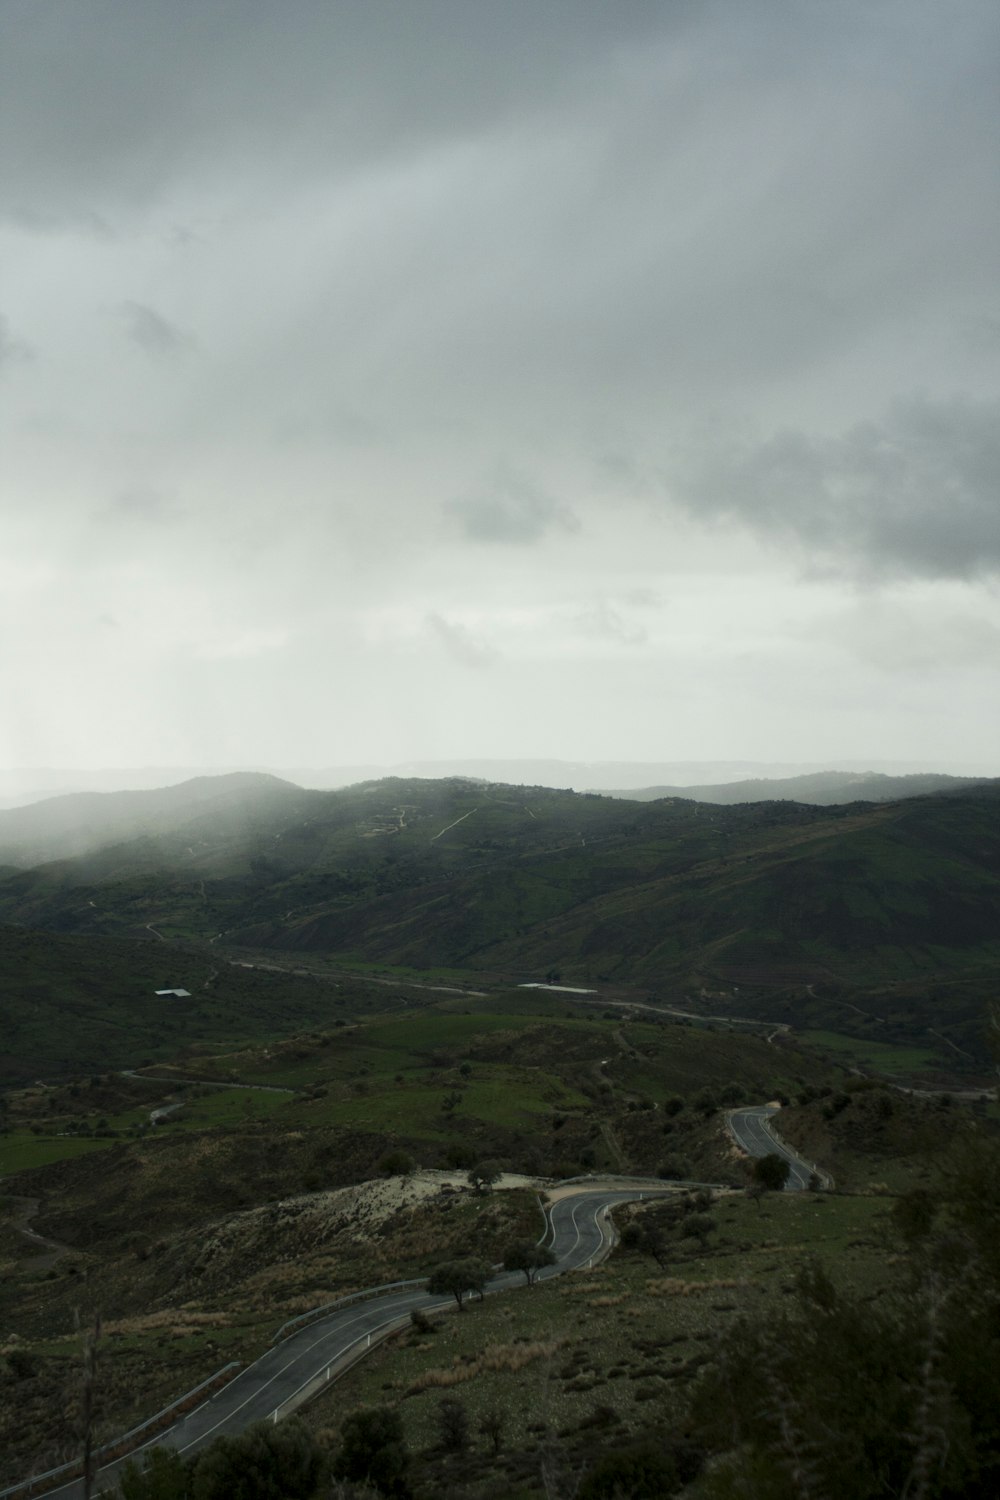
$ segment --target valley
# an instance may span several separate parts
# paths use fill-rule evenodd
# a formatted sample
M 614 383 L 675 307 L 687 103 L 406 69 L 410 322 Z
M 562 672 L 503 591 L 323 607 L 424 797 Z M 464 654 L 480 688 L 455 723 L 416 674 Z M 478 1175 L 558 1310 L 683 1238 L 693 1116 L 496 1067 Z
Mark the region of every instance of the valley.
M 428 1278 L 440 1264 L 475 1257 L 497 1266 L 514 1242 L 539 1238 L 539 1206 L 577 1178 L 617 1184 L 617 1247 L 603 1264 L 468 1305 L 464 1316 L 408 1323 L 297 1416 L 311 1440 L 335 1448 L 347 1412 L 364 1402 L 399 1408 L 411 1446 L 416 1492 L 489 1497 L 500 1480 L 533 1496 L 541 1469 L 640 1441 L 646 1402 L 687 1431 L 720 1347 L 745 1317 L 780 1316 L 815 1261 L 848 1299 L 901 1297 L 910 1260 L 896 1207 L 940 1188 L 959 1143 L 992 1140 L 998 1119 L 988 1006 L 997 984 L 998 798 L 982 790 L 875 806 L 635 804 L 577 794 L 453 782 L 372 785 L 335 794 L 243 785 L 172 802 L 138 838 L 6 873 L 0 885 L 5 982 L 0 1227 L 4 1484 L 72 1458 L 80 1446 L 79 1332 L 102 1320 L 92 1422 L 95 1441 L 107 1441 L 229 1364 L 250 1366 L 288 1320 L 377 1284 Z M 738 1149 L 731 1127 L 773 1101 L 781 1138 L 806 1162 L 790 1193 L 754 1193 L 752 1163 L 773 1141 Z M 461 1463 L 435 1448 L 436 1407 L 454 1384 L 476 1423 L 503 1410 L 503 1450 L 469 1446 Z M 601 1331 L 601 1357 L 564 1320 L 577 1304 Z M 627 1177 L 642 1178 L 655 1202 L 628 1203 Z M 495 1165 L 504 1185 L 491 1192 L 472 1183 Z M 46 838 L 62 837 L 50 808 Z

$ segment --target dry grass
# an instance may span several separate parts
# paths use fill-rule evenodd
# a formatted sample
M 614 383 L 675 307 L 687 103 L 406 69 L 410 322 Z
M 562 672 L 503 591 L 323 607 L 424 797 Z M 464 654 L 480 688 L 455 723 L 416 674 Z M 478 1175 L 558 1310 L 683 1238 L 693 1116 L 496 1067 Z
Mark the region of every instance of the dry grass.
M 106 1322 L 103 1326 L 103 1332 L 107 1335 L 136 1335 L 158 1331 L 167 1332 L 174 1336 L 184 1336 L 197 1329 L 212 1328 L 217 1329 L 232 1326 L 233 1318 L 229 1315 L 218 1312 L 209 1313 L 190 1310 L 168 1308 L 157 1312 Z
M 645 1287 L 647 1294 L 658 1296 L 690 1296 L 707 1292 L 740 1288 L 753 1284 L 751 1280 L 744 1278 L 718 1278 L 699 1281 L 689 1281 L 672 1277 L 647 1280 Z
M 412 1395 L 431 1388 L 445 1388 L 469 1381 L 484 1373 L 516 1373 L 537 1360 L 551 1357 L 569 1341 L 562 1337 L 548 1341 L 522 1342 L 488 1345 L 480 1354 L 471 1358 L 457 1355 L 451 1367 L 428 1369 L 420 1374 L 407 1388 L 406 1395 Z

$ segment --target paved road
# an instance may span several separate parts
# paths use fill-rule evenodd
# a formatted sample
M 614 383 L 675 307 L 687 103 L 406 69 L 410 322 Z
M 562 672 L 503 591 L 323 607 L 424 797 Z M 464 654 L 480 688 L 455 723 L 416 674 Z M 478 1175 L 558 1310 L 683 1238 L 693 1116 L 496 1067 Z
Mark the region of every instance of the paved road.
M 420 1287 L 406 1287 L 345 1306 L 293 1334 L 255 1361 L 215 1396 L 170 1429 L 150 1441 L 191 1454 L 224 1433 L 237 1433 L 253 1422 L 287 1413 L 309 1388 L 337 1373 L 338 1362 L 347 1361 L 397 1322 L 408 1319 L 411 1309 L 430 1311 L 456 1307 L 453 1298 L 432 1297 Z M 557 1263 L 539 1272 L 539 1280 L 586 1266 L 607 1254 L 613 1235 L 607 1211 L 616 1204 L 675 1189 L 584 1190 L 556 1201 L 547 1212 L 551 1228 L 548 1241 Z M 502 1273 L 493 1278 L 486 1289 L 491 1293 L 526 1285 L 521 1273 Z M 94 1494 L 113 1491 L 121 1465 L 116 1463 L 101 1471 Z M 64 1500 L 82 1500 L 84 1486 L 77 1480 L 45 1494 Z
M 797 1191 L 807 1190 L 813 1171 L 826 1186 L 831 1180 L 793 1151 L 774 1131 L 771 1121 L 779 1112 L 776 1106 L 764 1105 L 735 1110 L 728 1115 L 727 1125 L 737 1145 L 751 1156 L 760 1157 L 774 1153 L 789 1161 L 791 1171 L 786 1184 L 786 1190 Z

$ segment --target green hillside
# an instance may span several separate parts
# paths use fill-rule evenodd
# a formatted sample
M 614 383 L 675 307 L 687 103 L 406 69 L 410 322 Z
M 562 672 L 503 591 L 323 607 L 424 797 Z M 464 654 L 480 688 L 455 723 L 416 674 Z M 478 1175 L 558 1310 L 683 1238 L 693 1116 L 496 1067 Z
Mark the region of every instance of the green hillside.
M 398 993 L 358 981 L 340 982 L 253 967 L 155 941 L 139 942 L 62 936 L 0 926 L 0 1007 L 3 1017 L 3 1046 L 0 1050 L 0 1088 L 138 1065 L 144 1061 L 173 1059 L 185 1049 L 225 1045 L 283 1034 L 314 1025 L 335 1025 L 377 1009 L 394 1011 L 406 1003 Z M 187 988 L 189 999 L 156 996 L 156 989 Z
M 333 958 L 345 966 L 381 965 L 534 979 L 557 969 L 565 982 L 636 986 L 678 994 L 694 988 L 768 996 L 787 989 L 813 1007 L 827 997 L 907 985 L 922 1027 L 956 1019 L 933 1008 L 940 980 L 967 985 L 960 1022 L 971 1026 L 1000 964 L 1000 799 L 987 790 L 883 804 L 822 808 L 775 802 L 720 808 L 675 798 L 646 804 L 541 788 L 389 779 L 337 792 L 263 791 L 257 802 L 213 807 L 156 834 L 8 876 L 0 882 L 0 919 L 55 932 L 213 944 L 213 954 L 246 947 Z

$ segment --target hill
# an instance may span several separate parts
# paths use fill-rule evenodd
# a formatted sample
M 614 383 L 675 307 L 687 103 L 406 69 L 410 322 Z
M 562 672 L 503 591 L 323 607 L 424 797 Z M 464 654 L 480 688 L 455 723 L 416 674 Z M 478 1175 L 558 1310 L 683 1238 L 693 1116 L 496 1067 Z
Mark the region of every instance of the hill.
M 986 786 L 1000 786 L 996 779 L 955 776 L 938 773 L 891 775 L 869 771 L 823 771 L 781 778 L 756 778 L 715 784 L 674 786 L 660 785 L 628 790 L 605 791 L 603 795 L 635 801 L 649 801 L 678 796 L 720 805 L 731 805 L 772 800 L 787 800 L 823 806 L 860 802 L 884 802 L 950 791 L 960 791 Z
M 265 807 L 292 806 L 302 790 L 274 776 L 253 772 L 239 772 L 221 776 L 199 777 L 174 785 L 155 789 L 112 792 L 83 792 L 48 798 L 25 806 L 0 810 L 0 865 L 30 867 L 44 862 L 81 856 L 116 842 L 183 829 L 192 820 L 213 816 L 237 823 Z
M 174 939 L 333 957 L 349 965 L 376 964 L 533 978 L 558 969 L 565 982 L 774 993 L 785 989 L 810 999 L 903 983 L 920 1015 L 937 1015 L 922 999 L 940 978 L 966 983 L 978 1009 L 1000 961 L 1000 800 L 989 789 L 884 804 L 821 808 L 779 801 L 717 808 L 680 799 L 637 804 L 591 795 L 475 783 L 457 778 L 439 782 L 389 780 L 329 793 L 277 788 L 248 806 L 217 806 L 171 830 L 0 879 L 0 920 L 67 933 Z

